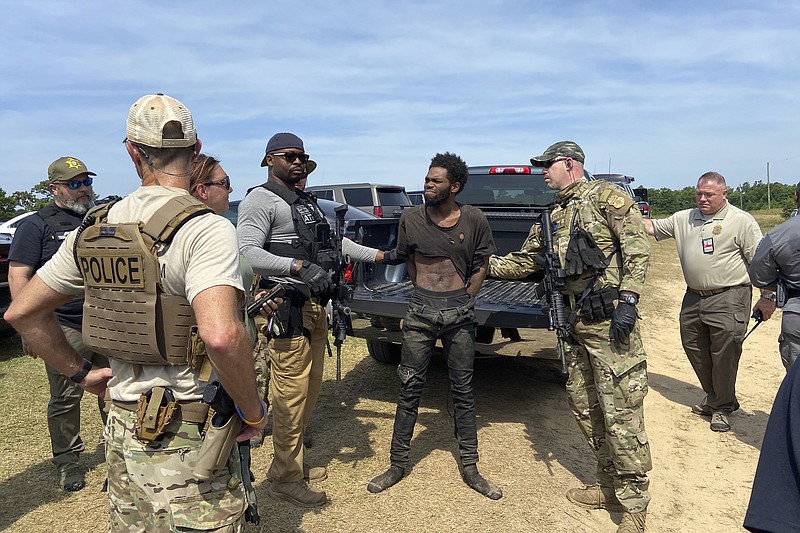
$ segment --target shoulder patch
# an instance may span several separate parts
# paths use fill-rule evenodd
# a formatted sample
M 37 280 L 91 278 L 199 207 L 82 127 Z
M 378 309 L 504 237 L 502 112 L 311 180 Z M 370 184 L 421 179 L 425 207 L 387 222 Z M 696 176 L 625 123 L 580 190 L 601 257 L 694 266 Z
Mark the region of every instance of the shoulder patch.
M 598 196 L 598 203 L 602 205 L 604 204 L 609 211 L 616 215 L 622 216 L 626 214 L 630 208 L 634 205 L 634 200 L 631 198 L 623 191 L 614 185 L 610 185 L 612 186 L 604 187 Z

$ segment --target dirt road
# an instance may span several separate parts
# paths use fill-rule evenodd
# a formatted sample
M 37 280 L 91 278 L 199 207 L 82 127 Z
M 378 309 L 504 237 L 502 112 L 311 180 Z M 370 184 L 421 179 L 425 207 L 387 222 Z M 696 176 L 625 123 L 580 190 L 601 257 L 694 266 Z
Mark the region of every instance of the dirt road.
M 393 368 L 370 360 L 361 341 L 351 339 L 346 343 L 342 383 L 336 384 L 331 359 L 313 427 L 314 445 L 307 454 L 312 465 L 327 465 L 330 479 L 320 484 L 333 502 L 321 511 L 302 510 L 272 501 L 265 493 L 265 474 L 271 451 L 270 439 L 253 453 L 264 531 L 351 532 L 472 531 L 613 532 L 621 516 L 600 511 L 587 512 L 571 505 L 564 496 L 567 489 L 591 482 L 595 463 L 568 409 L 563 386 L 557 375 L 534 362 L 508 358 L 479 361 L 475 381 L 482 472 L 504 489 L 504 498 L 492 502 L 463 485 L 456 467 L 457 450 L 448 409 L 446 369 L 440 360 L 434 361 L 423 400 L 412 452 L 411 475 L 386 492 L 375 496 L 366 491 L 367 480 L 386 469 L 398 383 Z M 741 409 L 731 417 L 732 431 L 723 435 L 709 431 L 709 420 L 690 413 L 690 406 L 703 396 L 679 344 L 677 316 L 684 287 L 672 242 L 656 243 L 647 287 L 641 306 L 643 336 L 649 356 L 650 391 L 646 400 L 646 417 L 654 464 L 651 476 L 652 501 L 648 517 L 649 532 L 740 532 L 771 401 L 784 374 L 777 351 L 778 315 L 758 329 L 746 342 L 737 384 Z M 69 496 L 55 489 L 44 421 L 46 390 L 44 373 L 35 361 L 19 358 L 0 360 L 5 404 L 10 396 L 27 394 L 29 407 L 20 410 L 22 420 L 0 421 L 0 528 L 12 531 L 105 531 L 105 499 L 99 488 L 104 476 L 97 440 L 100 426 L 89 401 L 84 401 L 86 442 L 91 444 L 84 460 L 92 468 L 87 489 Z M 16 384 L 19 379 L 30 380 L 23 386 Z

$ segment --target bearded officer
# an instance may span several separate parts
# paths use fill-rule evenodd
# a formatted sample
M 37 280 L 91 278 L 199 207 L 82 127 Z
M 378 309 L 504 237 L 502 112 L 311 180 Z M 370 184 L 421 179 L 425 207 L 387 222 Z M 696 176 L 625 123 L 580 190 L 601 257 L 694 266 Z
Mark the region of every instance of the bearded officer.
M 572 320 L 570 327 L 568 397 L 574 415 L 597 459 L 597 484 L 567 491 L 567 499 L 584 508 L 625 511 L 617 533 L 644 532 L 647 507 L 650 501 L 648 472 L 652 467 L 647 435 L 645 431 L 643 401 L 648 389 L 646 359 L 640 336 L 636 308 L 649 264 L 650 246 L 636 203 L 618 187 L 606 181 L 587 181 L 584 176 L 584 152 L 575 142 L 563 141 L 552 145 L 540 156 L 531 159 L 531 165 L 542 167 L 546 184 L 557 191 L 552 217 L 554 225 L 554 245 L 567 272 L 564 294 L 568 301 L 567 312 Z M 543 245 L 540 227 L 535 225 L 520 250 L 503 257 L 491 256 L 490 275 L 510 279 L 524 278 L 538 268 L 531 255 L 542 252 Z
M 94 206 L 92 183 L 95 175 L 78 158 L 66 156 L 53 161 L 48 168 L 48 189 L 54 200 L 19 224 L 10 248 L 8 280 L 12 298 L 16 298 L 38 269 L 54 255 L 68 233 L 79 226 L 87 210 Z M 79 463 L 79 455 L 86 449 L 80 435 L 80 403 L 84 390 L 50 365 L 45 364 L 50 392 L 47 414 L 53 461 L 59 474 L 60 484 L 66 492 L 80 491 L 85 485 L 84 473 Z M 56 317 L 70 345 L 85 359 L 97 367 L 108 367 L 108 361 L 104 356 L 93 352 L 83 341 L 81 331 L 83 297 L 72 299 L 55 310 Z M 23 337 L 23 352 L 28 355 L 37 356 Z M 101 417 L 105 422 L 104 403 L 98 396 Z

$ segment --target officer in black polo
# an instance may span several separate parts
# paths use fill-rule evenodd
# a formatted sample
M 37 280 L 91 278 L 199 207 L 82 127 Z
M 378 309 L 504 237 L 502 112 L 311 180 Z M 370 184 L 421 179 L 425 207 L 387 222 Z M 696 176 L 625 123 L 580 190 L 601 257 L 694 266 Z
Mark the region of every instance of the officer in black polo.
M 17 228 L 9 253 L 9 282 L 12 298 L 16 297 L 33 276 L 35 272 L 55 254 L 66 234 L 79 226 L 86 211 L 94 205 L 92 183 L 94 174 L 79 159 L 72 157 L 60 157 L 48 167 L 48 188 L 54 200 L 34 215 L 25 218 Z M 50 399 L 48 405 L 48 424 L 54 463 L 58 471 L 62 488 L 70 492 L 81 490 L 85 487 L 84 473 L 79 464 L 79 454 L 85 449 L 80 434 L 80 403 L 83 393 L 83 389 L 49 365 L 45 364 L 50 388 Z M 71 346 L 96 367 L 108 367 L 108 361 L 104 356 L 94 353 L 83 343 L 81 331 L 83 298 L 74 298 L 56 310 L 58 321 Z M 30 350 L 23 337 L 23 353 L 35 356 Z M 98 398 L 101 415 L 105 423 L 102 398 Z

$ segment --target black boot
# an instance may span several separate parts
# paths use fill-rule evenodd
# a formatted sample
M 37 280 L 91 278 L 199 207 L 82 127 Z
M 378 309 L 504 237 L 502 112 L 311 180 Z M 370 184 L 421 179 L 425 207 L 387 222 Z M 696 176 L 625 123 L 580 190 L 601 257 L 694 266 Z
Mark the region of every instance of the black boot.
M 371 480 L 368 484 L 367 488 L 370 493 L 379 493 L 390 487 L 400 481 L 404 475 L 404 469 L 396 466 L 390 466 L 387 471 Z
M 475 464 L 463 466 L 462 477 L 465 483 L 470 487 L 485 496 L 493 500 L 498 500 L 502 497 L 502 493 L 501 489 L 487 480 L 479 473 Z

